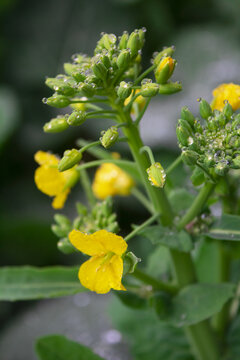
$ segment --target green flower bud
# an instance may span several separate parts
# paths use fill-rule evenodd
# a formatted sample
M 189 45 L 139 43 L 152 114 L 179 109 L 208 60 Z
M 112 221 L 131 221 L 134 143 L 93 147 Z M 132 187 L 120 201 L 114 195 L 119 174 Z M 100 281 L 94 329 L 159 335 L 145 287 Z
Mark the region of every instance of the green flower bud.
M 177 126 L 176 131 L 176 133 L 178 140 L 180 144 L 180 145 L 184 146 L 188 146 L 189 144 L 189 138 L 191 137 L 191 133 L 188 130 L 188 129 L 182 126 Z
M 77 70 L 73 72 L 72 72 L 71 76 L 78 82 L 82 82 L 86 80 L 86 76 L 82 70 L 77 71 Z
M 150 181 L 152 186 L 163 188 L 166 178 L 166 174 L 160 163 L 156 162 L 150 166 L 146 171 L 147 171 L 149 181 Z
M 60 95 L 56 95 L 56 94 L 51 97 L 47 98 L 45 98 L 42 100 L 44 104 L 46 104 L 53 107 L 59 108 L 63 108 L 68 106 L 71 102 L 66 96 Z
M 63 75 L 59 75 L 59 78 L 47 78 L 45 82 L 45 84 L 53 90 L 62 95 L 69 96 L 71 96 L 75 94 L 76 93 L 76 89 L 75 88 L 76 84 L 73 79 L 67 77 Z
M 238 156 L 232 159 L 232 163 L 231 167 L 235 169 L 239 169 L 240 167 L 240 155 L 238 155 Z
M 194 125 L 195 118 L 193 114 L 190 111 L 187 106 L 184 106 L 181 110 L 181 118 L 185 120 L 193 127 Z
M 65 228 L 65 229 L 70 231 L 71 229 L 71 223 L 69 219 L 65 216 L 61 214 L 55 214 L 54 217 L 55 222 L 63 228 Z
M 60 161 L 58 165 L 58 169 L 60 172 L 65 171 L 71 168 L 75 165 L 80 161 L 82 157 L 82 153 L 75 149 L 71 149 L 73 150 L 66 150 L 63 157 Z
M 139 51 L 141 47 L 141 44 L 139 34 L 137 31 L 135 31 L 130 34 L 127 44 L 127 49 L 128 47 L 131 51 L 131 56 L 132 58 L 137 56 Z
M 145 38 L 146 28 L 141 28 L 143 29 L 139 29 L 138 31 L 140 42 L 140 48 L 142 48 L 144 44 L 145 40 Z
M 236 115 L 232 124 L 232 128 L 233 130 L 237 130 L 237 131 L 239 135 L 240 129 L 240 114 Z
M 158 84 L 165 84 L 169 78 L 170 78 L 174 70 L 176 64 L 176 60 L 175 60 L 168 56 L 169 57 L 163 57 L 156 68 L 155 72 L 154 72 L 156 80 Z
M 76 250 L 70 242 L 68 238 L 62 238 L 62 239 L 58 241 L 57 246 L 59 250 L 63 253 L 67 255 L 75 252 Z
M 215 166 L 214 169 L 217 175 L 224 176 L 227 172 L 229 170 L 228 161 L 224 160 L 219 161 Z
M 131 94 L 132 89 L 131 88 L 131 84 L 124 82 L 126 81 L 122 81 L 121 80 L 120 85 L 118 89 L 117 94 L 120 99 L 124 100 L 130 96 Z
M 215 118 L 216 124 L 217 124 L 221 127 L 225 127 L 225 126 L 227 122 L 227 118 L 223 113 L 219 113 L 221 114 L 215 116 Z
M 69 125 L 73 126 L 77 126 L 81 125 L 86 121 L 87 117 L 87 113 L 84 111 L 73 111 L 71 115 L 68 117 L 67 122 Z
M 106 132 L 103 132 L 103 136 L 100 139 L 101 143 L 104 148 L 108 148 L 115 144 L 118 139 L 119 136 L 117 128 L 113 126 L 114 127 L 109 128 Z
M 92 69 L 95 76 L 100 79 L 104 81 L 105 80 L 106 80 L 108 72 L 108 70 L 104 64 L 100 61 L 97 61 L 97 62 L 93 64 Z
M 229 120 L 231 120 L 233 114 L 233 110 L 231 104 L 227 101 L 226 101 L 223 109 L 222 112 L 226 117 Z
M 176 82 L 174 83 L 171 82 L 163 85 L 159 85 L 159 93 L 162 94 L 173 94 L 182 90 L 182 87 L 181 83 Z
M 61 132 L 67 129 L 69 126 L 67 122 L 65 117 L 58 117 L 53 119 L 49 122 L 45 124 L 43 128 L 44 132 L 50 133 L 54 133 Z
M 190 166 L 195 165 L 199 157 L 199 156 L 195 151 L 189 150 L 183 150 L 181 155 L 183 162 Z
M 119 46 L 118 46 L 120 50 L 125 49 L 127 48 L 127 44 L 129 36 L 127 32 L 126 31 L 122 33 L 124 34 L 120 37 Z
M 141 95 L 144 97 L 152 97 L 157 95 L 159 90 L 159 85 L 155 83 L 148 82 L 148 83 L 143 84 L 141 87 Z
M 102 40 L 104 47 L 108 50 L 110 50 L 116 42 L 117 40 L 116 36 L 113 34 L 104 34 L 102 38 Z
M 191 176 L 191 180 L 194 186 L 200 186 L 203 182 L 204 184 L 205 178 L 204 173 L 197 165 L 194 169 L 194 170 Z
M 165 57 L 172 56 L 175 50 L 174 46 L 170 47 L 164 49 L 160 52 L 156 53 L 156 54 L 154 58 L 154 60 L 153 60 L 155 65 L 158 65 L 162 58 Z
M 70 63 L 64 63 L 64 70 L 67 75 L 73 75 L 71 74 L 77 70 L 75 69 L 79 69 L 79 65 L 74 64 Z
M 200 102 L 199 109 L 201 117 L 206 120 L 211 116 L 212 116 L 212 110 L 210 105 L 207 101 L 203 99 L 199 99 L 198 101 Z
M 91 84 L 83 82 L 81 83 L 80 83 L 78 87 L 79 91 L 83 93 L 83 95 L 88 96 L 86 97 L 91 97 L 93 96 L 95 91 L 94 92 L 94 88 Z
M 79 173 L 77 170 L 75 171 L 73 171 L 71 175 L 68 179 L 63 189 L 63 191 L 64 191 L 75 186 L 75 185 L 79 179 L 80 174 Z
M 82 216 L 86 216 L 88 212 L 87 207 L 82 204 L 83 203 L 77 202 L 76 204 L 76 208 L 79 215 Z
M 51 229 L 54 234 L 58 237 L 60 238 L 61 237 L 66 236 L 66 232 L 64 228 L 63 230 L 60 226 L 53 224 L 55 225 L 51 225 Z
M 215 164 L 214 155 L 210 152 L 208 152 L 205 156 L 204 160 L 204 164 L 206 167 L 210 167 L 214 165 Z
M 179 119 L 178 122 L 178 126 L 182 126 L 182 127 L 187 129 L 191 135 L 192 133 L 192 128 L 188 121 L 183 119 Z
M 121 51 L 117 59 L 117 65 L 119 69 L 123 69 L 127 67 L 129 65 L 131 56 L 130 53 L 131 52 L 127 49 L 125 49 Z

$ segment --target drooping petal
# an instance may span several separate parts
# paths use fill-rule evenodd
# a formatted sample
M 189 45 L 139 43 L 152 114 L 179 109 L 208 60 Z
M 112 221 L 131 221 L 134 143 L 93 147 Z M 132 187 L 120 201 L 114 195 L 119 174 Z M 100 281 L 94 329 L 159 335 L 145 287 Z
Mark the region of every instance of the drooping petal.
M 65 184 L 65 179 L 62 175 L 58 170 L 57 168 L 42 165 L 36 169 L 34 177 L 35 181 L 36 184 L 39 190 L 46 194 L 50 196 L 54 196 L 57 195 L 62 192 L 63 189 Z
M 121 256 L 115 255 L 109 260 L 105 261 L 104 256 L 96 257 L 98 256 L 93 257 L 89 260 L 82 264 L 79 270 L 79 279 L 83 286 L 99 294 L 104 294 L 110 291 L 111 288 L 118 290 L 125 290 L 124 286 L 122 285 L 121 281 L 123 270 L 123 262 Z
M 68 195 L 70 191 L 70 189 L 68 189 L 56 195 L 54 199 L 53 198 L 52 207 L 55 209 L 59 209 L 63 208 L 64 205 L 66 201 Z
M 102 245 L 105 249 L 107 253 L 110 252 L 115 253 L 113 254 L 121 255 L 125 252 L 127 248 L 127 244 L 125 240 L 120 236 L 103 229 L 96 232 L 89 236 L 91 236 L 93 240 L 93 241 L 97 241 L 102 244 Z
M 59 159 L 54 155 L 47 152 L 39 151 L 34 155 L 34 157 L 35 161 L 40 165 L 57 165 L 59 161 Z

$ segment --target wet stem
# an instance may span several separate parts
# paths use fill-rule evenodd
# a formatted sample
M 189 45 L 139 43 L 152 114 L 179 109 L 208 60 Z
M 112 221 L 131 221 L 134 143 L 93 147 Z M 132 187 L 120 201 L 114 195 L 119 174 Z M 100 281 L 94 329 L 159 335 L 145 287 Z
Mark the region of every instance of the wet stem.
M 174 216 L 173 211 L 166 195 L 163 189 L 153 187 L 148 180 L 146 170 L 150 165 L 149 160 L 145 153 L 140 153 L 140 150 L 144 145 L 141 139 L 138 127 L 132 120 L 129 111 L 124 111 L 123 107 L 115 102 L 116 99 L 109 97 L 112 108 L 118 112 L 117 118 L 120 123 L 128 123 L 127 127 L 123 128 L 124 135 L 127 137 L 129 146 L 137 166 L 147 193 L 155 212 L 161 214 L 161 224 L 171 227 L 173 223 Z M 208 321 L 203 321 L 199 323 L 185 328 L 185 332 L 197 360 L 219 360 L 218 347 L 215 337 Z M 169 250 L 172 262 L 173 271 L 179 287 L 181 288 L 197 281 L 195 274 L 195 268 L 190 254 L 180 252 L 176 250 Z M 178 224 L 179 231 L 198 214 L 207 200 L 214 187 L 212 184 L 207 184 L 196 199 L 184 218 Z M 160 221 L 160 216 L 157 220 Z

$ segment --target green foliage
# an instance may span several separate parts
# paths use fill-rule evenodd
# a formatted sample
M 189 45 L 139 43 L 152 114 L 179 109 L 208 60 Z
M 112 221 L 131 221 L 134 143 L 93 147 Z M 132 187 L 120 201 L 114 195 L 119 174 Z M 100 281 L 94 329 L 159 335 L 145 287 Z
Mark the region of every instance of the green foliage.
M 169 199 L 170 202 L 173 208 L 175 213 L 178 214 L 188 209 L 192 203 L 195 196 L 189 192 L 185 189 L 181 188 L 176 188 L 170 192 Z
M 230 326 L 229 327 L 226 337 L 227 348 L 225 356 L 223 356 L 222 360 L 234 360 L 239 358 L 240 350 L 240 341 L 239 343 L 240 335 L 240 314 L 238 314 L 233 320 Z
M 38 339 L 35 346 L 36 352 L 38 356 L 39 360 L 103 360 L 103 358 L 93 353 L 92 350 L 87 347 L 76 342 L 70 340 L 63 336 L 59 335 L 49 335 L 51 336 L 46 336 Z
M 221 240 L 223 240 L 240 241 L 240 216 L 233 215 L 227 214 L 223 214 L 222 217 L 215 222 L 208 233 L 206 235 L 211 238 Z
M 183 230 L 179 232 L 173 230 L 168 228 L 161 225 L 153 225 L 155 226 L 151 226 L 147 227 L 140 231 L 140 235 L 145 237 L 149 239 L 153 244 L 160 244 L 168 247 L 174 249 L 176 249 L 183 252 L 188 252 L 192 250 L 193 246 L 190 235 L 185 231 Z
M 42 299 L 58 297 L 75 294 L 86 290 L 80 283 L 77 276 L 78 268 L 74 267 L 73 268 L 61 267 L 38 268 L 25 266 L 27 267 L 4 267 L 0 269 L 0 300 L 8 301 Z

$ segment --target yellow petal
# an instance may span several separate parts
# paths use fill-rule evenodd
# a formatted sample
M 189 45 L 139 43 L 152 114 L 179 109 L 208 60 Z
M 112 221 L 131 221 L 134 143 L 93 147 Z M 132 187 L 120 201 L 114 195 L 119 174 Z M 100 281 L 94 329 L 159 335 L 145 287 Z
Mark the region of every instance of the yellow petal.
M 64 205 L 68 195 L 70 191 L 70 189 L 68 189 L 64 191 L 55 196 L 55 197 L 52 203 L 52 207 L 55 209 L 59 209 L 63 208 Z
M 125 290 L 124 286 L 121 284 L 121 280 L 123 271 L 123 262 L 121 256 L 115 255 L 109 260 L 104 262 L 104 256 L 97 257 L 93 257 L 89 260 L 82 264 L 79 270 L 79 279 L 83 286 L 97 293 L 102 294 L 109 292 L 111 288 L 118 290 Z
M 50 165 L 57 165 L 59 161 L 59 159 L 54 155 L 47 152 L 39 151 L 34 155 L 34 157 L 35 161 L 40 165 L 45 165 L 43 164 Z
M 36 169 L 34 177 L 35 182 L 39 190 L 46 194 L 50 196 L 54 196 L 57 195 L 62 192 L 63 189 L 66 181 L 63 175 L 59 172 L 57 168 L 50 168 L 52 167 L 42 165 Z

